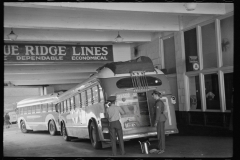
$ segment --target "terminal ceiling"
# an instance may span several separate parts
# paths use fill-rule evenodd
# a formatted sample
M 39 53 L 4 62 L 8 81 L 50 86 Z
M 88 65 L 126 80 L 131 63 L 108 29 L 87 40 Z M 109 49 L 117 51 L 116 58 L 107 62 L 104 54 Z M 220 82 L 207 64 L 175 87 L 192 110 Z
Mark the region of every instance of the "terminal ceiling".
M 150 41 L 157 36 L 161 37 L 166 32 L 174 32 L 178 31 L 188 24 L 194 23 L 197 19 L 211 17 L 226 14 L 230 4 L 220 3 L 198 3 L 197 8 L 193 11 L 187 11 L 183 3 L 71 3 L 67 2 L 61 3 L 37 3 L 15 2 L 13 3 L 4 3 L 4 40 L 6 43 L 11 42 L 7 37 L 12 28 L 18 36 L 16 43 L 46 44 L 95 45 L 112 45 L 116 44 L 115 39 L 119 31 L 120 35 L 124 38 L 122 44 L 127 44 L 132 46 L 136 46 Z M 88 78 L 90 74 L 95 73 L 96 69 L 104 64 L 102 63 L 86 63 L 78 64 L 71 63 L 65 64 L 17 64 L 10 64 L 4 63 L 4 82 L 12 84 L 16 86 L 35 85 L 72 84 L 78 83 Z

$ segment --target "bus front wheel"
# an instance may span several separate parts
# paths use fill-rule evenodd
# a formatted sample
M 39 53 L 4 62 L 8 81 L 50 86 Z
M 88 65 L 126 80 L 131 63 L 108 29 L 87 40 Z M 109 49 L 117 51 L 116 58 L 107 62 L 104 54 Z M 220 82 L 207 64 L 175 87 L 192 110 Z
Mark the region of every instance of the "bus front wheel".
M 64 123 L 63 122 L 62 129 L 62 134 L 65 141 L 70 141 L 72 139 L 68 136 L 66 128 Z
M 55 135 L 57 134 L 57 131 L 55 123 L 52 119 L 49 123 L 49 131 L 50 135 L 54 136 Z
M 98 141 L 98 136 L 97 135 L 98 133 L 96 124 L 93 122 L 91 122 L 90 127 L 90 137 L 92 146 L 96 149 L 100 149 L 101 147 L 101 143 L 102 142 Z
M 26 129 L 26 125 L 24 121 L 22 121 L 20 122 L 21 128 L 22 133 L 27 133 L 29 131 Z

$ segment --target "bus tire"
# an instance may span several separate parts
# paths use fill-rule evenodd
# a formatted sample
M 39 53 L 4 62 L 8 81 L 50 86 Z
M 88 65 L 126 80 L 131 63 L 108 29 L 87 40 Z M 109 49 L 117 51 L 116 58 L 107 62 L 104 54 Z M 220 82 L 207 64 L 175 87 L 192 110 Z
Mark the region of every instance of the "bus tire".
M 57 129 L 54 121 L 52 119 L 49 123 L 48 127 L 50 135 L 53 136 L 57 134 Z
M 65 141 L 70 141 L 72 139 L 68 136 L 67 131 L 65 125 L 65 123 L 63 123 L 62 128 L 62 134 Z
M 24 120 L 23 119 L 20 123 L 22 133 L 27 133 L 29 131 L 26 129 L 26 125 Z
M 98 133 L 97 126 L 95 122 L 91 122 L 90 127 L 90 137 L 92 146 L 96 149 L 98 149 L 102 148 L 101 143 L 99 140 L 97 134 L 98 136 Z

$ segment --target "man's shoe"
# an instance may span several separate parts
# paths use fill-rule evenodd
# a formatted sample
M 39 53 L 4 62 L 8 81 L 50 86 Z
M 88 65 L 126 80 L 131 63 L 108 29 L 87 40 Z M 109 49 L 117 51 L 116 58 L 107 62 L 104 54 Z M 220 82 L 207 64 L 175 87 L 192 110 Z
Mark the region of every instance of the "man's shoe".
M 161 154 L 165 152 L 164 150 L 160 150 L 157 154 Z
M 148 152 L 153 153 L 154 153 L 159 150 L 156 149 L 152 149 Z

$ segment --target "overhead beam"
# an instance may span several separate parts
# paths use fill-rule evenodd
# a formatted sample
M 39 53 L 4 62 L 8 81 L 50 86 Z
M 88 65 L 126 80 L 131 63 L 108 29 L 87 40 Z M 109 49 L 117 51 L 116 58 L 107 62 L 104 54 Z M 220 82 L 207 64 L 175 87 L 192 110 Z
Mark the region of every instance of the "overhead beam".
M 22 7 L 39 8 L 60 9 L 58 8 L 65 9 L 73 9 L 77 10 L 82 9 L 95 9 L 99 10 L 120 11 L 125 11 L 146 12 L 164 13 L 179 14 L 190 14 L 188 13 L 195 14 L 225 14 L 226 12 L 225 7 L 225 3 L 197 3 L 197 7 L 194 11 L 188 12 L 184 6 L 185 3 L 81 3 L 76 2 L 68 3 L 70 2 L 60 3 L 53 3 L 49 2 L 45 3 L 25 3 L 18 2 L 20 3 L 4 3 L 4 6 L 13 6 Z
M 7 28 L 15 27 L 16 28 L 26 28 L 45 29 L 66 30 L 64 29 L 73 30 L 78 30 L 82 29 L 89 30 L 95 29 L 96 30 L 110 30 L 121 31 L 125 30 L 146 31 L 179 31 L 178 22 L 178 15 L 162 14 L 156 13 L 128 12 L 119 12 L 96 10 L 89 10 L 83 9 L 75 10 L 53 9 L 35 8 L 31 8 L 13 7 L 5 6 L 4 9 L 4 27 Z
M 24 80 L 52 80 L 57 79 L 61 80 L 66 79 L 85 79 L 90 77 L 90 75 L 94 72 L 86 72 L 82 73 L 67 73 L 61 74 L 63 73 L 44 74 L 38 74 L 40 73 L 32 74 L 10 74 L 4 75 L 4 81 Z
M 25 80 L 19 81 L 21 80 L 12 81 L 10 82 L 14 85 L 19 85 L 17 86 L 24 85 L 44 85 L 59 84 L 74 84 L 72 83 L 76 84 L 80 83 L 86 79 L 66 79 L 64 80 L 38 80 L 40 81 L 36 80 L 35 81 L 31 80 Z
M 46 65 L 48 64 L 42 65 L 5 65 L 4 68 L 4 73 L 5 75 L 12 74 L 36 74 L 36 73 L 41 74 L 45 74 L 64 73 L 77 73 L 92 72 L 96 72 L 96 69 L 104 65 L 105 64 L 98 64 L 91 63 L 93 64 L 85 64 L 67 65 L 62 64 L 60 65 Z
M 95 41 L 102 42 L 111 42 L 115 41 L 116 36 L 117 38 L 118 32 L 116 31 L 106 31 L 100 32 L 96 31 L 84 30 L 65 30 L 43 29 L 37 29 L 15 28 L 18 26 L 15 26 L 13 30 L 18 36 L 17 41 L 29 41 L 33 42 L 34 41 L 38 42 L 42 41 L 44 42 L 48 41 L 48 42 L 52 41 L 57 42 L 86 42 L 84 43 L 89 42 Z M 151 33 L 153 32 L 138 32 L 124 31 L 120 31 L 120 35 L 125 38 L 124 39 L 123 41 L 145 42 L 147 42 L 151 41 Z M 7 38 L 7 35 L 11 32 L 11 28 L 4 28 L 4 37 Z

